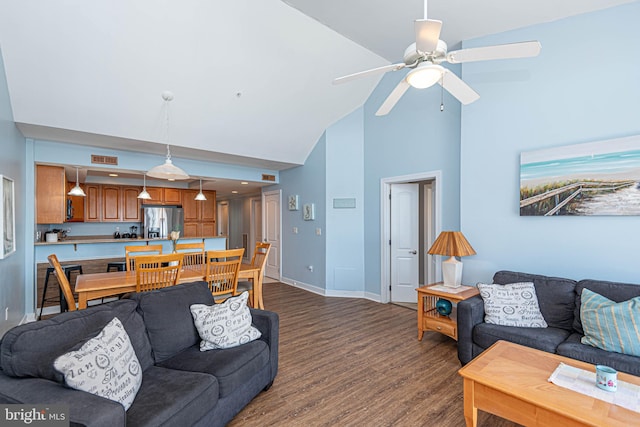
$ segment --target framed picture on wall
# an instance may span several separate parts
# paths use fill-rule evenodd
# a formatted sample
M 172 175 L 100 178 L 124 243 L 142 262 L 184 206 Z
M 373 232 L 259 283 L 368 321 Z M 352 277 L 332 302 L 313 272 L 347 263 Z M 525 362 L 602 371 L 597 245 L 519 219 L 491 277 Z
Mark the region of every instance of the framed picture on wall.
M 298 195 L 290 195 L 288 199 L 288 209 L 291 211 L 297 211 L 299 208 Z
M 0 253 L 0 259 L 3 259 L 16 251 L 15 233 L 15 205 L 14 182 L 12 179 L 0 174 L 1 179 L 0 192 L 0 198 L 3 204 L 0 213 L 0 228 L 2 235 L 2 243 Z
M 308 221 L 309 220 L 315 220 L 315 207 L 313 203 L 308 203 L 310 204 L 304 204 L 303 209 L 303 219 Z

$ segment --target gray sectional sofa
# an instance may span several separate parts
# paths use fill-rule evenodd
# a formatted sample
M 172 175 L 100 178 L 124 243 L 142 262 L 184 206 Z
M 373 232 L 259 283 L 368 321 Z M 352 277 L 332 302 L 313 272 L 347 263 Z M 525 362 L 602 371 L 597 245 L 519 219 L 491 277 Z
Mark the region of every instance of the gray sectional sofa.
M 610 366 L 617 370 L 635 375 L 640 375 L 640 357 L 607 351 L 580 343 L 583 332 L 580 316 L 580 309 L 582 289 L 586 288 L 616 302 L 621 302 L 640 296 L 640 285 L 596 280 L 575 280 L 509 271 L 498 271 L 493 278 L 493 283 L 501 285 L 520 282 L 533 282 L 535 287 L 541 312 L 547 323 L 548 328 L 527 328 L 497 325 L 484 323 L 484 301 L 479 295 L 459 303 L 457 307 L 458 333 L 458 357 L 463 366 L 497 341 L 504 340 L 594 364 L 602 364 Z
M 261 338 L 234 348 L 201 352 L 199 346 L 200 340 L 189 309 L 190 304 L 214 304 L 213 298 L 205 282 L 194 282 L 150 292 L 135 294 L 128 298 L 78 311 L 64 313 L 49 319 L 18 326 L 7 332 L 0 343 L 0 402 L 57 405 L 69 405 L 71 425 L 100 426 L 224 426 L 259 393 L 272 385 L 278 369 L 279 320 L 276 313 L 251 309 L 253 325 L 262 333 Z M 62 375 L 53 368 L 53 361 L 60 355 L 80 347 L 82 343 L 95 336 L 114 316 L 120 319 L 131 341 L 143 372 L 142 384 L 131 407 L 126 412 L 121 404 L 92 394 L 65 387 Z

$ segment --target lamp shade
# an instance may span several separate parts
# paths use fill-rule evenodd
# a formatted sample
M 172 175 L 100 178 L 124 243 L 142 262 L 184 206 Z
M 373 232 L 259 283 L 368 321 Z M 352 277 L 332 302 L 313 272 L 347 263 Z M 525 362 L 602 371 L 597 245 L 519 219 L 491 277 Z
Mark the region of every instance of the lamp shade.
M 189 175 L 185 171 L 174 165 L 173 165 L 169 155 L 168 156 L 164 163 L 160 165 L 154 167 L 147 172 L 147 175 L 154 178 L 166 179 L 181 180 L 188 179 Z
M 447 231 L 440 232 L 441 233 L 428 251 L 428 254 L 435 255 L 457 256 L 458 257 L 474 255 L 477 254 L 461 232 Z
M 86 197 L 86 195 L 82 189 L 79 185 L 79 168 L 76 167 L 76 184 L 67 194 L 71 196 L 77 196 Z
M 205 201 L 207 200 L 205 195 L 203 194 L 202 189 L 202 179 L 200 179 L 200 189 L 199 193 L 195 196 L 195 200 L 200 201 Z

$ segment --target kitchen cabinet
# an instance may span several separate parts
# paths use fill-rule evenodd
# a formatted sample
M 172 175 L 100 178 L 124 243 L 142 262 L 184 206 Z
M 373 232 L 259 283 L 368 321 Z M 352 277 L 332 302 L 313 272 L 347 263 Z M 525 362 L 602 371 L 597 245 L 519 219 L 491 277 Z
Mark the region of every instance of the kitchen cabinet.
M 101 193 L 101 186 L 98 184 L 85 184 L 85 195 L 86 193 L 85 202 L 85 222 L 99 222 L 102 220 L 101 211 L 102 206 Z
M 111 185 L 87 184 L 85 187 L 86 198 L 85 207 L 85 222 L 141 222 L 141 205 L 140 201 L 137 197 L 142 188 L 138 187 Z
M 39 224 L 62 224 L 66 218 L 66 182 L 65 171 L 63 167 L 43 165 L 36 165 L 36 222 Z
M 176 188 L 148 187 L 147 186 L 147 190 L 151 197 L 152 198 L 143 201 L 144 204 L 153 204 L 176 205 L 181 205 L 182 201 L 181 194 L 181 190 Z
M 85 197 L 81 196 L 72 196 L 68 195 L 68 192 L 77 184 L 73 182 L 69 182 L 67 186 L 67 195 L 66 197 L 67 201 L 66 214 L 66 218 L 65 222 L 84 222 L 84 215 Z M 80 183 L 80 187 L 85 191 L 85 186 Z
M 139 187 L 122 187 L 122 196 L 123 200 L 122 205 L 122 221 L 127 222 L 142 222 L 141 213 L 141 199 L 136 198 L 142 189 Z
M 103 222 L 115 222 L 122 221 L 121 211 L 122 213 L 122 192 L 120 186 L 104 185 L 102 187 L 102 211 L 101 209 L 102 216 L 101 218 Z
M 207 200 L 203 201 L 196 201 L 194 197 L 198 194 L 198 190 L 182 190 L 182 203 L 184 218 L 184 228 L 183 233 L 184 237 L 191 237 L 216 236 L 215 216 L 216 212 L 216 195 L 215 191 L 202 191 Z

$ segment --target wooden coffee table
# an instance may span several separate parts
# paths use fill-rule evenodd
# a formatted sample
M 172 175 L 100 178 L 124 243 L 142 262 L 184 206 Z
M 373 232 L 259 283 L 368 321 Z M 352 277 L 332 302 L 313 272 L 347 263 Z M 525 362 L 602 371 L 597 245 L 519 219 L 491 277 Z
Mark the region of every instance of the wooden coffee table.
M 595 371 L 594 365 L 503 341 L 499 341 L 458 371 L 464 379 L 464 414 L 467 426 L 477 426 L 477 410 L 479 409 L 527 426 L 640 426 L 640 413 L 635 412 L 556 385 L 547 381 L 560 362 L 582 369 Z M 628 374 L 618 373 L 618 380 L 640 385 L 640 378 Z

